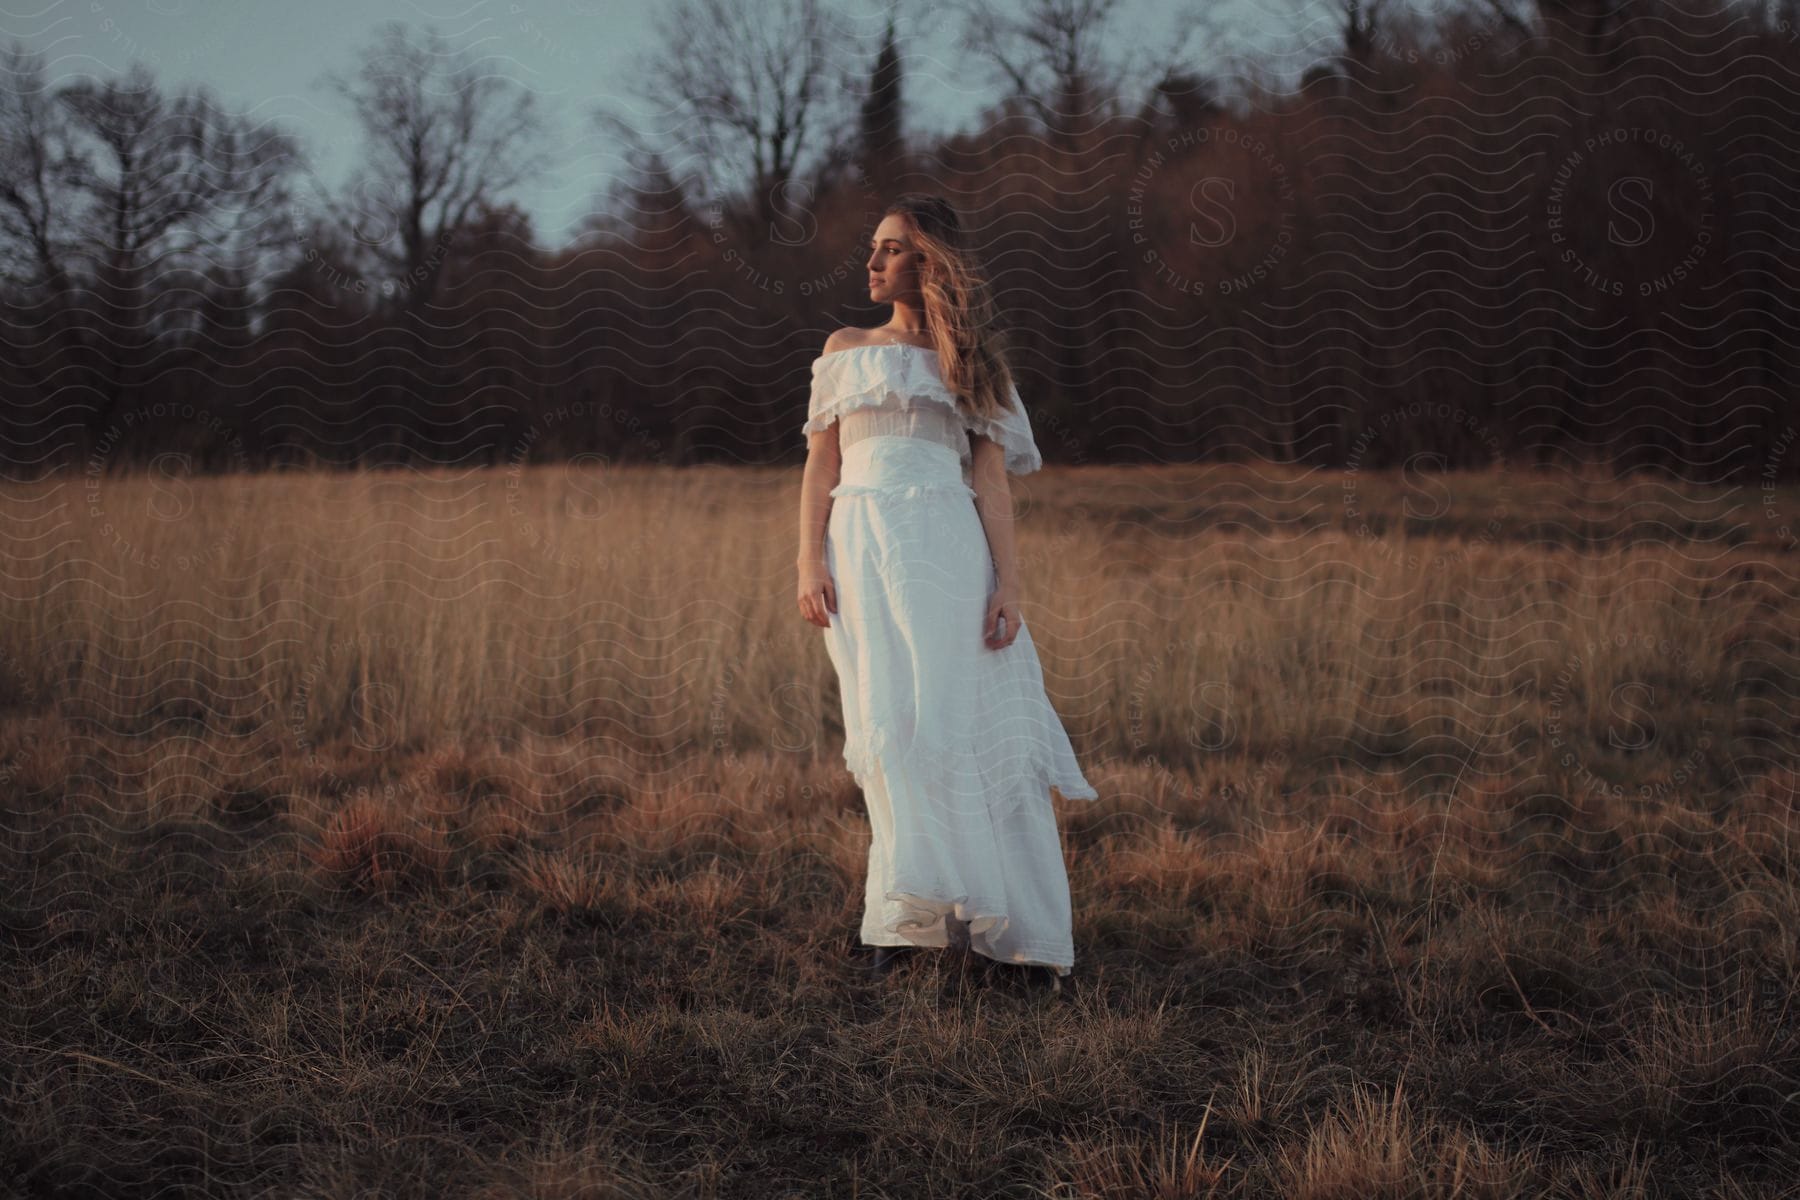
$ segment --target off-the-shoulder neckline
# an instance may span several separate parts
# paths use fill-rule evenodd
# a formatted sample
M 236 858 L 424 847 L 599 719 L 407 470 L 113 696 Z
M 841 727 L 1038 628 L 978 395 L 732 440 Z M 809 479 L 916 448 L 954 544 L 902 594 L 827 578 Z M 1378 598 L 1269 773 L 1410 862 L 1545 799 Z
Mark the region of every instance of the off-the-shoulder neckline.
M 831 357 L 860 350 L 891 348 L 905 348 L 919 350 L 935 355 L 937 351 L 931 347 L 926 347 L 908 343 L 891 342 L 889 343 L 875 343 L 864 345 L 848 347 L 842 350 L 834 351 L 817 356 L 816 361 L 822 361 Z

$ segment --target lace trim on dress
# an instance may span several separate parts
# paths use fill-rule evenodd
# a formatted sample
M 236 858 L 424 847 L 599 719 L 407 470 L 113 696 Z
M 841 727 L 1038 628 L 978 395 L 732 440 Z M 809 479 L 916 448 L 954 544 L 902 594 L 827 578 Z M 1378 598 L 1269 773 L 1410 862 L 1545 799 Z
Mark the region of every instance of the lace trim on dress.
M 899 343 L 850 348 L 817 357 L 812 364 L 812 386 L 808 417 L 803 428 L 807 434 L 824 430 L 843 413 L 888 402 L 891 393 L 899 402 L 895 407 L 910 407 L 922 404 L 942 404 L 956 411 L 956 399 L 943 385 L 935 370 L 936 355 L 921 347 Z M 877 361 L 870 358 L 866 351 L 896 349 L 913 351 Z
M 942 395 L 899 396 L 897 404 L 882 390 L 871 390 L 830 400 L 817 415 L 809 416 L 803 427 L 803 432 L 807 434 L 823 431 L 844 414 L 863 408 L 886 408 L 897 410 L 934 405 L 955 407 L 954 399 L 946 393 Z
M 802 427 L 805 435 L 823 431 L 845 413 L 867 407 L 909 408 L 930 403 L 948 407 L 964 428 L 1001 445 L 1007 472 L 1023 475 L 1042 468 L 1042 460 L 1016 387 L 1008 389 L 1012 408 L 993 420 L 973 417 L 964 412 L 937 372 L 935 351 L 903 342 L 855 347 L 818 356 L 812 363 L 812 382 L 808 416 Z M 909 352 L 873 360 L 866 351 L 900 350 Z

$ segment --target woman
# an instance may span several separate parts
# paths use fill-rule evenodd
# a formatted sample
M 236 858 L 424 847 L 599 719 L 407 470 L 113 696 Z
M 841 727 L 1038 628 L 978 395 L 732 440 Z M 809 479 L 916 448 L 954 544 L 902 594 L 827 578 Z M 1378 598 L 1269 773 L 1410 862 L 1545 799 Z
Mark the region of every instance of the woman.
M 870 297 L 894 306 L 890 321 L 875 330 L 840 329 L 813 363 L 801 505 L 798 604 L 803 617 L 821 627 L 842 691 L 846 764 L 863 790 L 873 830 L 860 940 L 876 948 L 871 967 L 882 972 L 903 948 L 960 945 L 997 962 L 1023 964 L 1054 992 L 1073 965 L 1070 896 L 1051 796 L 1096 800 L 1046 694 L 1035 646 L 1019 612 L 1019 580 L 1007 472 L 1026 473 L 1043 465 L 991 318 L 992 302 L 954 210 L 942 197 L 908 194 L 889 206 L 875 231 L 868 263 Z

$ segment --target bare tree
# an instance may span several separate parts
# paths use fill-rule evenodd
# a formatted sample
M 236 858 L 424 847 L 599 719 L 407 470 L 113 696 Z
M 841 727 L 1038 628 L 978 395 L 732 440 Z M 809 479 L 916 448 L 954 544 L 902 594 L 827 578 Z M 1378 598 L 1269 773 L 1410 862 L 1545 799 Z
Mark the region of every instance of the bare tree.
M 717 202 L 732 194 L 747 195 L 756 230 L 767 230 L 790 210 L 788 193 L 829 95 L 847 93 L 840 78 L 836 87 L 828 85 L 819 0 L 676 0 L 658 21 L 658 48 L 649 59 L 636 90 L 655 103 L 667 106 L 677 123 L 676 145 L 654 148 L 670 167 L 693 181 L 688 190 L 697 200 Z M 603 111 L 598 118 L 640 149 L 648 149 L 644 132 Z
M 1139 108 L 1138 123 L 1147 136 L 1160 129 L 1189 130 L 1197 128 L 1223 110 L 1218 87 L 1214 81 L 1191 70 L 1170 69 L 1148 89 Z
M 143 64 L 135 64 L 122 78 L 101 82 L 84 79 L 54 94 L 60 116 L 44 103 L 41 87 L 10 99 L 4 226 L 33 247 L 40 279 L 71 299 L 90 288 L 94 302 L 79 305 L 97 325 L 92 331 L 102 399 L 91 429 L 101 431 L 132 394 L 158 337 L 179 332 L 195 319 L 201 287 L 151 286 L 173 280 L 242 279 L 256 251 L 274 243 L 285 228 L 285 179 L 298 163 L 297 147 L 286 136 L 224 111 L 204 88 L 165 96 Z M 25 80 L 42 77 L 15 57 Z
M 416 43 L 401 22 L 382 25 L 377 43 L 365 50 L 354 78 L 328 72 L 324 81 L 352 104 L 367 140 L 366 156 L 350 183 L 343 220 L 380 267 L 391 273 L 385 288 L 399 295 L 404 310 L 418 311 L 431 302 L 452 242 L 483 203 L 496 204 L 503 193 L 548 167 L 550 159 L 541 142 L 544 126 L 532 92 L 458 51 L 452 52 L 434 29 Z
M 66 107 L 56 99 L 45 82 L 42 57 L 14 41 L 0 61 L 4 79 L 0 86 L 0 240 L 0 273 L 9 284 L 46 286 L 53 303 L 66 291 L 65 264 L 71 249 L 67 215 L 73 205 L 82 166 Z
M 1383 13 L 1387 0 L 1338 0 L 1337 7 L 1343 48 L 1342 61 L 1347 73 L 1353 80 L 1366 81 L 1373 68 L 1382 31 Z
M 1546 32 L 1569 45 L 1574 51 L 1609 70 L 1618 70 L 1626 61 L 1627 27 L 1634 19 L 1654 11 L 1654 6 L 1641 0 L 1536 0 L 1536 8 Z
M 893 161 L 903 146 L 902 130 L 904 107 L 902 96 L 902 69 L 893 18 L 890 14 L 876 62 L 859 112 L 858 133 L 858 152 L 867 175 L 885 186 Z
M 1117 62 L 1105 46 L 1106 28 L 1118 14 L 1119 0 L 1028 0 L 1014 12 L 1005 12 L 999 0 L 964 0 L 962 48 L 999 69 L 1012 95 L 1032 108 L 1059 147 L 1074 149 L 1083 133 L 1110 113 L 1115 101 L 1126 93 L 1128 80 L 1152 80 L 1141 102 L 1155 106 L 1157 84 L 1180 76 L 1188 40 L 1200 24 L 1199 18 L 1183 13 L 1144 63 Z M 1134 46 L 1151 39 L 1132 38 Z
M 1480 0 L 1499 25 L 1521 41 L 1529 41 L 1536 36 L 1536 31 L 1532 26 L 1530 16 L 1523 5 L 1515 5 L 1513 0 Z

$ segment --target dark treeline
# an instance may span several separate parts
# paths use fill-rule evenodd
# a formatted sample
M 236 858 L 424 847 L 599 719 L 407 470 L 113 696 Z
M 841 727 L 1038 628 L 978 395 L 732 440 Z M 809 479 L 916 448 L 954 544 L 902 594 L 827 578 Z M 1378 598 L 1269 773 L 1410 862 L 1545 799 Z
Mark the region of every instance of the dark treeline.
M 569 246 L 543 248 L 513 199 L 548 163 L 531 95 L 393 26 L 354 75 L 334 79 L 367 139 L 355 178 L 328 206 L 305 208 L 294 195 L 306 152 L 291 134 L 228 113 L 205 92 L 168 92 L 141 66 L 107 83 L 48 86 L 40 63 L 16 47 L 7 61 L 0 213 L 5 343 L 0 366 L 8 473 L 123 469 L 173 451 L 185 470 L 560 460 L 794 462 L 811 363 L 831 328 L 883 319 L 864 299 L 866 245 L 885 201 L 900 190 L 941 190 L 978 230 L 1046 459 L 1092 463 L 1258 457 L 1322 466 L 1590 463 L 1738 482 L 1800 477 L 1796 403 L 1800 19 L 1793 10 L 1577 0 L 1459 10 L 1426 22 L 1390 6 L 1344 0 L 1336 52 L 1290 90 L 1260 84 L 1237 96 L 1170 61 L 1148 82 L 1087 57 L 1095 29 L 1065 30 L 1070 6 L 1038 5 L 1017 22 L 974 31 L 1012 89 L 973 129 L 932 144 L 904 135 L 906 67 L 890 26 L 866 63 L 832 37 L 800 35 L 783 77 L 755 89 L 728 28 L 664 50 L 654 79 L 691 143 L 671 148 L 602 114 L 633 145 L 635 166 Z M 817 101 L 833 72 L 853 71 L 863 95 L 835 127 Z M 798 29 L 827 27 L 813 0 L 791 0 Z

